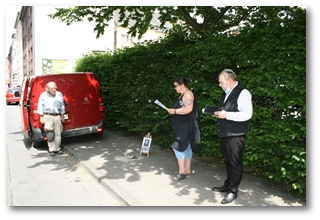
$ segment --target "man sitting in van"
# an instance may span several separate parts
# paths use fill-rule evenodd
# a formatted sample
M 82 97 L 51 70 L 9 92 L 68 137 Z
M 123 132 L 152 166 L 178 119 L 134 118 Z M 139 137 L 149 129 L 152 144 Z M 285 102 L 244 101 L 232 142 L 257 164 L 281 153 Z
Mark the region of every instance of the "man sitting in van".
M 49 150 L 49 155 L 53 157 L 56 154 L 63 154 L 60 148 L 61 142 L 61 134 L 63 130 L 63 125 L 64 119 L 63 114 L 65 114 L 65 107 L 62 93 L 57 90 L 57 86 L 55 82 L 49 82 L 46 86 L 46 91 L 42 93 L 39 97 L 38 104 L 38 112 L 40 116 L 40 122 L 44 125 L 44 129 L 47 134 L 47 139 Z

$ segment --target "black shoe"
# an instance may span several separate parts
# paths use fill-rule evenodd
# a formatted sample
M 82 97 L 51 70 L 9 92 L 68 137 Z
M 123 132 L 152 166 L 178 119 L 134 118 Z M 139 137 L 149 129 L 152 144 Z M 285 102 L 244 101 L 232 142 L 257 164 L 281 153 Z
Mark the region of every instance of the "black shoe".
M 237 198 L 237 193 L 235 193 L 229 192 L 221 202 L 223 204 L 231 203 L 231 202 Z
M 227 187 L 223 186 L 221 187 L 214 187 L 213 186 L 212 191 L 219 192 L 227 192 L 228 191 Z
M 63 154 L 63 151 L 59 150 L 60 151 L 54 151 L 55 154 L 61 154 L 59 155 Z
M 54 155 L 56 154 L 52 151 L 49 151 L 49 155 L 52 157 L 56 156 Z

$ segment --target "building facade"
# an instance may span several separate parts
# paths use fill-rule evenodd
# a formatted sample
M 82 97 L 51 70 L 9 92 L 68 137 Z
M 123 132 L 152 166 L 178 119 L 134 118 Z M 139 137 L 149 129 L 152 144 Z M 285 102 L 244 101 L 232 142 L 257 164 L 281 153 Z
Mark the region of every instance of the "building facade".
M 114 19 L 109 21 L 108 26 L 105 30 L 105 34 L 96 40 L 96 34 L 93 30 L 96 23 L 89 22 L 85 20 L 68 26 L 57 19 L 52 19 L 47 16 L 54 13 L 57 6 L 22 6 L 20 12 L 18 12 L 15 24 L 16 33 L 12 40 L 13 42 L 7 58 L 9 74 L 9 81 L 12 82 L 10 86 L 21 85 L 22 81 L 25 76 L 40 75 L 44 74 L 71 71 L 77 59 L 88 53 L 95 51 L 112 51 L 124 47 L 132 46 L 139 41 L 150 40 L 165 36 L 164 32 L 149 29 L 142 39 L 132 38 L 128 33 L 129 29 L 121 27 L 119 22 L 117 22 L 117 14 L 115 14 Z M 157 22 L 157 15 L 155 15 L 153 23 Z

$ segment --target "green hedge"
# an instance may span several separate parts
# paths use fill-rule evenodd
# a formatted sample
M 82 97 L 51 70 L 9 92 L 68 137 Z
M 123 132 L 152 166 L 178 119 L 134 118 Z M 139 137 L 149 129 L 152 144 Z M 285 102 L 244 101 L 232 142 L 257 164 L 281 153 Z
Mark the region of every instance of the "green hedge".
M 186 74 L 191 81 L 191 85 L 199 103 L 199 110 L 208 104 L 217 105 L 222 92 L 218 84 L 218 73 L 227 68 L 233 69 L 237 73 L 238 81 L 252 93 L 254 110 L 246 140 L 246 147 L 244 159 L 244 164 L 247 169 L 254 168 L 264 176 L 278 184 L 288 191 L 305 198 L 306 192 L 306 26 L 305 13 L 299 19 L 290 19 L 285 23 L 278 24 L 268 23 L 258 23 L 255 28 L 244 28 L 240 34 L 234 35 L 222 34 L 217 36 L 198 39 L 185 39 L 176 34 L 172 34 L 162 41 L 152 41 L 130 48 L 120 49 L 114 52 L 85 54 L 77 63 L 75 71 L 90 71 L 96 74 L 103 90 L 107 127 L 124 131 L 129 135 L 133 135 L 141 137 L 150 132 L 153 138 L 153 143 L 163 148 L 170 147 L 173 136 L 171 125 L 171 119 L 167 112 L 153 103 L 157 99 L 171 108 L 178 97 L 173 87 L 173 80 L 180 75 Z M 201 115 L 202 137 L 202 157 L 222 158 L 216 133 L 216 119 L 205 115 Z

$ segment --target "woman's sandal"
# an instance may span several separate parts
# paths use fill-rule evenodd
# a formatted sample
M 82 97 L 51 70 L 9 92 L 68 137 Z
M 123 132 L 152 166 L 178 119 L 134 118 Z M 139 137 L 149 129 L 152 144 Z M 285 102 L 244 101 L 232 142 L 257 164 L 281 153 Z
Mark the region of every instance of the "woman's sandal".
M 179 173 L 179 171 L 177 171 L 176 170 L 175 175 L 178 175 Z M 185 175 L 190 175 L 192 174 L 187 172 Z
M 179 173 L 176 175 L 177 176 L 173 178 L 173 180 L 178 181 L 185 179 L 187 175 L 185 174 Z

